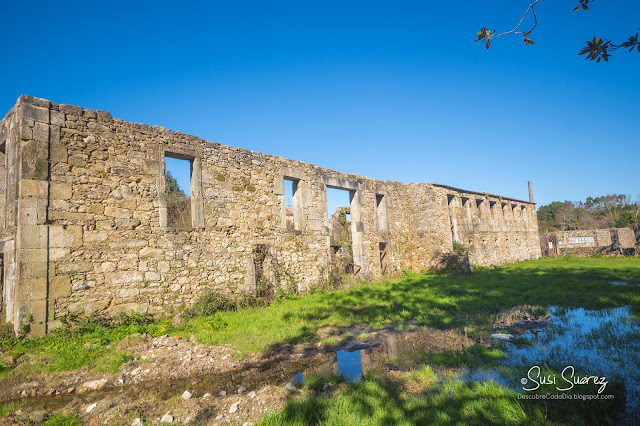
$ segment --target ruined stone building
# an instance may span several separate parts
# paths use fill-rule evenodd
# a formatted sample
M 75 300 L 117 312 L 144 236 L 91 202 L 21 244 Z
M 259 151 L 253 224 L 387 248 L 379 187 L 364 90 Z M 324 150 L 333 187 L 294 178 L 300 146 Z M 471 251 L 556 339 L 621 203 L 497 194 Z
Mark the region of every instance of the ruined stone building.
M 302 291 L 327 281 L 332 262 L 330 219 L 327 209 L 327 188 L 345 189 L 350 193 L 349 247 L 354 275 L 369 280 L 404 269 L 418 270 L 432 266 L 441 254 L 453 251 L 454 241 L 468 247 L 470 264 L 493 265 L 540 257 L 535 205 L 528 202 L 429 183 L 409 183 L 376 180 L 292 160 L 210 142 L 178 132 L 112 118 L 108 113 L 22 95 L 0 123 L 0 213 L 3 316 L 16 327 L 29 322 L 32 334 L 41 334 L 60 325 L 60 318 L 66 314 L 115 313 L 132 310 L 159 316 L 192 304 L 207 289 L 228 293 L 254 292 L 265 271 L 266 258 Z M 191 163 L 190 228 L 176 228 L 169 222 L 164 173 L 166 157 L 185 159 Z M 292 215 L 286 215 L 284 181 L 291 181 Z

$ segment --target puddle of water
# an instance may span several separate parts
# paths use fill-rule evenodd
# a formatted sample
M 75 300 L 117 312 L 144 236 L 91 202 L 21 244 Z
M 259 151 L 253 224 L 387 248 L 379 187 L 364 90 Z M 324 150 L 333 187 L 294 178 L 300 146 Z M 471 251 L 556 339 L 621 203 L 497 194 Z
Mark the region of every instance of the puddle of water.
M 520 346 L 505 343 L 505 360 L 500 364 L 510 367 L 527 369 L 536 365 L 541 367 L 550 366 L 560 373 L 566 366 L 573 366 L 577 375 L 590 375 L 605 376 L 607 381 L 614 379 L 624 383 L 627 391 L 627 413 L 634 418 L 640 415 L 640 321 L 633 319 L 629 306 L 596 311 L 579 308 L 562 308 L 553 306 L 549 308 L 550 319 L 549 326 L 540 330 L 535 334 L 526 334 L 522 337 L 529 339 L 530 345 Z M 522 392 L 521 377 L 512 377 L 507 379 L 507 386 Z M 467 375 L 474 381 L 473 375 Z
M 351 352 L 343 351 L 337 351 L 337 360 L 338 374 L 343 375 L 348 382 L 359 382 L 362 377 L 362 367 L 361 350 Z
M 503 376 L 497 368 L 480 368 L 476 369 L 462 368 L 458 373 L 458 379 L 468 382 L 473 382 L 492 381 L 496 382 L 505 387 L 510 387 L 511 381 Z
M 609 284 L 617 286 L 628 286 L 629 284 L 628 282 L 624 281 L 609 281 Z
M 370 371 L 384 372 L 399 368 L 389 363 L 389 361 L 403 355 L 435 353 L 446 351 L 458 351 L 470 346 L 474 343 L 457 330 L 440 330 L 432 329 L 398 333 L 388 333 L 382 336 L 379 343 L 366 346 L 362 349 L 342 350 L 324 355 L 327 361 L 314 365 L 295 375 L 294 380 L 306 379 L 312 376 L 326 377 L 332 374 L 342 375 L 349 382 L 357 382 L 361 380 L 363 375 Z
M 566 366 L 573 366 L 577 375 L 590 375 L 605 376 L 608 381 L 615 379 L 624 383 L 627 390 L 627 415 L 634 418 L 640 414 L 640 321 L 632 319 L 630 307 L 623 307 L 596 311 L 574 308 L 551 307 L 548 312 L 549 322 L 530 321 L 522 328 L 525 333 L 521 336 L 528 340 L 529 345 L 515 345 L 509 342 L 502 343 L 495 339 L 494 344 L 503 344 L 506 356 L 497 368 L 461 368 L 456 373 L 461 380 L 472 382 L 493 381 L 523 393 L 520 373 L 502 373 L 512 371 L 526 369 L 537 365 L 543 368 L 549 366 L 560 372 Z M 434 353 L 446 350 L 460 350 L 472 343 L 462 337 L 428 335 L 430 332 L 420 331 L 385 335 L 378 346 L 349 352 L 343 351 L 326 355 L 330 358 L 323 365 L 310 368 L 297 375 L 296 379 L 335 374 L 342 374 L 348 382 L 360 381 L 363 374 L 372 370 L 386 372 L 395 368 L 390 362 L 400 355 Z

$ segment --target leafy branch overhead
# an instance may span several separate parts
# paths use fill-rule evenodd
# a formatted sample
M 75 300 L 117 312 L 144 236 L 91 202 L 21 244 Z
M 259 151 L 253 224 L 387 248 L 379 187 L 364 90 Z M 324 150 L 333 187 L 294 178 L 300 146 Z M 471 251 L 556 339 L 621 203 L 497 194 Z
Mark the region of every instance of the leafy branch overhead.
M 536 27 L 538 22 L 535 7 L 541 0 L 536 0 L 529 5 L 516 27 L 511 30 L 496 34 L 496 30 L 483 27 L 476 33 L 477 39 L 473 42 L 484 41 L 486 49 L 489 49 L 492 40 L 508 34 L 517 34 L 522 36 L 523 42 L 527 45 L 532 45 L 535 43 L 528 37 Z M 628 48 L 630 53 L 636 49 L 640 53 L 640 43 L 638 39 L 638 33 L 631 37 L 626 41 L 616 45 L 612 41 L 594 36 L 592 41 L 586 41 L 587 45 L 577 54 L 582 55 L 588 55 L 584 58 L 598 62 L 603 59 L 606 63 L 611 55 L 611 52 L 621 48 Z M 588 4 L 596 0 L 578 0 L 579 4 L 573 9 L 574 13 L 580 10 L 589 10 Z M 525 30 L 521 28 L 526 19 L 530 13 L 533 18 L 533 23 L 531 27 Z

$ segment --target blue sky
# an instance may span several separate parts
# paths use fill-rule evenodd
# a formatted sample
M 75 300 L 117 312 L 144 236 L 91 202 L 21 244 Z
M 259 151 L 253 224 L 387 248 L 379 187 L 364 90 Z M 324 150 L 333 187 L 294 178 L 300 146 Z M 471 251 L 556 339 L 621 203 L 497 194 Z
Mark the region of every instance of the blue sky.
M 110 112 L 117 118 L 175 129 L 213 141 L 304 161 L 346 172 L 405 182 L 427 181 L 527 200 L 527 180 L 533 180 L 536 203 L 545 204 L 555 200 L 575 200 L 610 193 L 640 194 L 637 160 L 640 143 L 640 53 L 616 52 L 608 64 L 587 62 L 576 53 L 594 33 L 622 42 L 640 28 L 640 3 L 636 0 L 595 1 L 588 12 L 570 12 L 578 0 L 541 0 L 538 7 L 539 26 L 531 36 L 536 45 L 526 47 L 518 36 L 496 40 L 488 51 L 473 40 L 481 25 L 505 31 L 518 21 L 528 1 L 330 1 L 273 1 L 251 2 L 8 2 L 3 5 L 3 65 L 0 69 L 0 109 L 8 111 L 21 93 Z

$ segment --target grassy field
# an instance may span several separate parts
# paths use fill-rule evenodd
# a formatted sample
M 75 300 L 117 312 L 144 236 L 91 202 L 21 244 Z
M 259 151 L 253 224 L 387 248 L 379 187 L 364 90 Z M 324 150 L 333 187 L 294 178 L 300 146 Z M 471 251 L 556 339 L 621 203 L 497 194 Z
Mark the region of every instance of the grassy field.
M 138 315 L 122 317 L 114 321 L 85 320 L 41 338 L 25 339 L 8 338 L 0 340 L 3 356 L 28 357 L 42 362 L 29 363 L 31 371 L 11 366 L 0 366 L 0 381 L 26 380 L 41 373 L 72 370 L 85 367 L 93 371 L 115 371 L 132 356 L 114 351 L 115 345 L 126 336 L 135 333 L 166 334 L 196 337 L 200 344 L 231 344 L 243 352 L 273 352 L 288 344 L 323 341 L 329 344 L 351 336 L 344 331 L 355 324 L 374 330 L 466 326 L 473 332 L 486 332 L 499 313 L 521 305 L 573 307 L 596 309 L 629 306 L 635 319 L 640 313 L 640 258 L 564 257 L 516 263 L 497 268 L 479 268 L 471 275 L 441 275 L 404 273 L 402 279 L 362 283 L 350 289 L 283 298 L 269 306 L 225 312 L 190 319 L 175 327 L 170 319 L 150 320 Z M 621 409 L 624 398 L 583 404 L 579 410 L 563 401 L 547 402 L 518 400 L 516 392 L 492 382 L 469 384 L 452 378 L 436 384 L 433 371 L 422 359 L 422 366 L 395 379 L 375 374 L 368 375 L 361 383 L 341 384 L 341 390 L 329 396 L 319 392 L 307 392 L 305 398 L 292 400 L 283 411 L 263 420 L 263 424 L 447 424 L 454 423 L 477 424 L 562 424 L 609 423 Z M 500 356 L 499 349 L 476 348 L 475 352 L 453 353 L 427 360 L 432 365 L 452 364 L 458 366 L 474 363 L 483 365 Z M 52 418 L 52 424 L 66 424 L 73 419 L 64 417 Z M 611 285 L 608 281 L 627 281 L 630 285 Z M 318 381 L 313 379 L 304 386 L 318 388 Z
M 114 353 L 111 347 L 129 334 L 140 333 L 179 335 L 186 337 L 195 336 L 201 344 L 231 344 L 243 352 L 276 351 L 283 345 L 326 339 L 330 343 L 341 339 L 341 330 L 354 325 L 361 325 L 372 329 L 424 327 L 449 327 L 472 324 L 478 326 L 490 324 L 499 312 L 521 305 L 580 307 L 595 309 L 629 305 L 634 315 L 640 314 L 640 286 L 613 286 L 608 281 L 627 281 L 631 284 L 640 282 L 640 258 L 563 257 L 556 259 L 543 259 L 508 265 L 498 268 L 483 268 L 470 275 L 425 275 L 405 273 L 405 278 L 393 281 L 383 280 L 346 290 L 285 298 L 265 307 L 218 313 L 185 321 L 180 326 L 173 326 L 170 319 L 149 321 L 139 316 L 127 317 L 112 323 L 90 322 L 40 338 L 28 339 L 1 339 L 0 346 L 6 355 L 19 356 L 26 353 L 44 358 L 42 368 L 47 371 L 65 371 L 87 366 L 96 370 L 113 371 L 130 358 L 125 354 Z M 318 336 L 315 331 L 328 328 L 335 333 L 334 337 Z M 0 379 L 10 373 L 11 366 L 0 369 Z
M 608 280 L 628 280 L 640 283 L 640 258 L 582 258 L 566 257 L 558 259 L 543 259 L 477 271 L 470 275 L 429 275 L 405 274 L 405 279 L 394 281 L 381 281 L 354 289 L 324 294 L 320 293 L 281 301 L 269 307 L 217 314 L 213 317 L 198 319 L 184 326 L 184 330 L 193 333 L 203 344 L 232 343 L 239 349 L 251 351 L 275 349 L 282 343 L 299 343 L 313 338 L 317 329 L 324 327 L 344 328 L 354 325 L 362 325 L 373 329 L 417 327 L 450 327 L 474 323 L 480 325 L 490 323 L 498 312 L 520 305 L 553 305 L 591 309 L 630 305 L 635 314 L 640 313 L 640 287 L 609 285 Z

